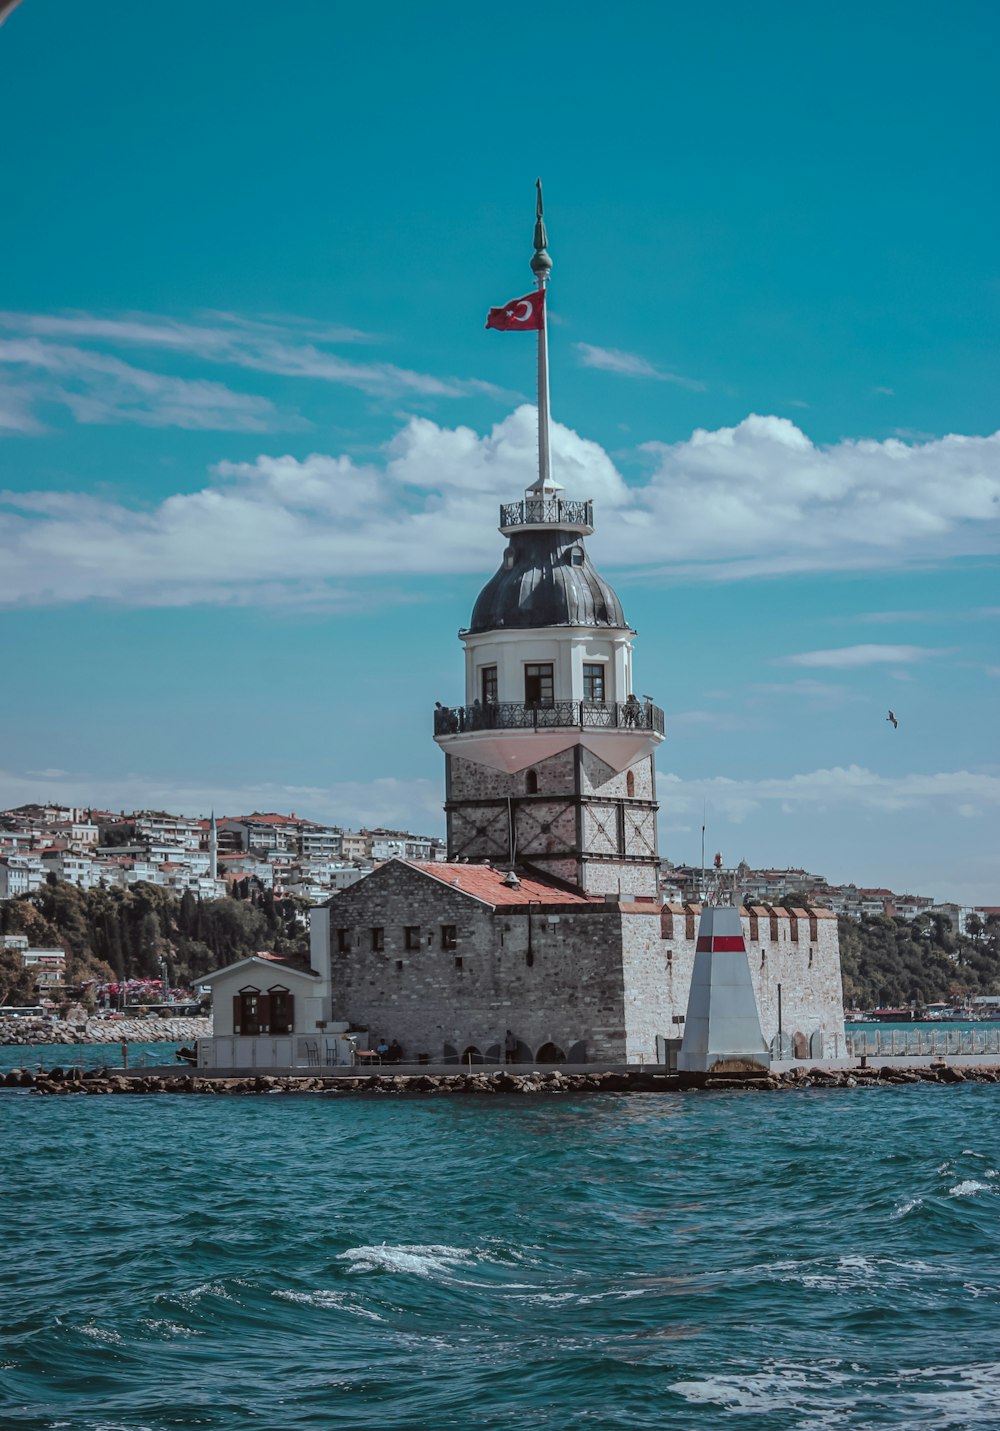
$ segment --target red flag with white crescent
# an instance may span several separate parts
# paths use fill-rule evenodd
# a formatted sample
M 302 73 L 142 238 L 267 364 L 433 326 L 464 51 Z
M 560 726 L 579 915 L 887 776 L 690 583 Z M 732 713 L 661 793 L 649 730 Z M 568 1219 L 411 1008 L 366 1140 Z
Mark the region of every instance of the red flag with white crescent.
M 491 328 L 506 331 L 536 331 L 542 328 L 544 321 L 544 311 L 545 289 L 540 289 L 513 300 L 502 306 L 489 309 L 485 325 L 487 329 Z

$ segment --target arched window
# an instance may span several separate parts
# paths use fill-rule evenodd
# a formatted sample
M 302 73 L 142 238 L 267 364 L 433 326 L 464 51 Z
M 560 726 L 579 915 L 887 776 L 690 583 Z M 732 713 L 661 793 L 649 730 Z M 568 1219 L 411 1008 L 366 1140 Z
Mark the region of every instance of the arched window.
M 536 770 L 528 770 L 525 777 L 525 789 L 527 794 L 533 795 L 538 793 L 538 778 Z
M 634 797 L 635 793 L 635 778 L 633 770 L 628 770 L 626 774 L 626 792 L 628 797 Z

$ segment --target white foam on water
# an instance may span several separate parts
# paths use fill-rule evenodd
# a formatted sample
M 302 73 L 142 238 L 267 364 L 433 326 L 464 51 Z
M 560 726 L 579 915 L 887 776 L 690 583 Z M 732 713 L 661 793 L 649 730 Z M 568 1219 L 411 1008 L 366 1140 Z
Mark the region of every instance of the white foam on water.
M 173 1321 L 160 1319 L 144 1319 L 141 1324 L 150 1331 L 169 1336 L 199 1336 L 203 1334 Z
M 923 1199 L 919 1197 L 915 1197 L 904 1200 L 896 1205 L 891 1215 L 892 1220 L 898 1219 L 904 1217 L 917 1208 L 923 1206 Z
M 816 1431 L 833 1423 L 833 1417 L 843 1417 L 843 1405 L 832 1391 L 849 1380 L 847 1376 L 824 1370 L 822 1373 L 789 1367 L 767 1372 L 712 1377 L 699 1381 L 680 1381 L 668 1387 L 692 1404 L 717 1406 L 738 1414 L 756 1414 L 792 1410 L 809 1411 L 808 1425 Z
M 111 1329 L 100 1328 L 92 1324 L 83 1324 L 76 1329 L 83 1334 L 95 1340 L 114 1345 L 124 1345 L 124 1339 L 120 1333 Z
M 972 1179 L 966 1179 L 956 1185 L 949 1190 L 949 1197 L 971 1197 L 980 1192 L 993 1190 L 988 1184 Z
M 455 1267 L 470 1267 L 476 1265 L 471 1250 L 443 1245 L 402 1245 L 382 1244 L 351 1248 L 340 1254 L 338 1260 L 349 1262 L 350 1273 L 379 1271 L 408 1274 L 426 1277 L 448 1274 Z
M 345 1293 L 326 1289 L 317 1289 L 311 1292 L 302 1292 L 291 1290 L 277 1290 L 272 1295 L 277 1299 L 316 1307 L 322 1310 L 337 1310 L 378 1322 L 385 1321 L 378 1314 L 359 1304 Z

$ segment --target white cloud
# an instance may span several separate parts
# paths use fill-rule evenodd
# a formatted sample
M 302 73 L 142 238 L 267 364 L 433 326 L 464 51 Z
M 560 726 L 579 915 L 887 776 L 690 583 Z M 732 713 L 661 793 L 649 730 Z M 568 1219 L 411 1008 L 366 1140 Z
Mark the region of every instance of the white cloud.
M 317 380 L 350 387 L 376 398 L 456 398 L 477 394 L 510 399 L 512 395 L 480 379 L 441 378 L 383 362 L 357 362 L 317 346 L 374 341 L 356 330 L 284 320 L 252 320 L 226 314 L 211 314 L 202 322 L 181 322 L 164 317 L 139 314 L 110 318 L 84 313 L 55 315 L 0 312 L 0 328 L 15 336 L 0 339 L 0 363 L 34 375 L 40 370 L 61 379 L 38 392 L 38 398 L 65 404 L 80 423 L 140 422 L 149 425 L 264 431 L 301 427 L 303 422 L 292 414 L 279 415 L 267 399 L 234 392 L 220 384 L 174 377 L 133 366 L 102 350 L 104 346 L 141 348 L 161 354 L 282 376 Z
M 603 348 L 577 341 L 574 346 L 582 366 L 610 372 L 621 376 L 647 378 L 679 385 L 690 390 L 701 391 L 705 389 L 705 383 L 659 369 L 643 357 L 620 350 Z
M 786 806 L 789 811 L 811 811 L 831 814 L 867 811 L 894 814 L 902 811 L 965 815 L 969 809 L 1000 811 L 1000 776 L 962 770 L 927 774 L 921 772 L 888 777 L 855 765 L 818 770 L 782 778 L 737 780 L 719 777 L 702 780 L 684 780 L 671 773 L 658 773 L 657 780 L 661 802 L 668 812 L 677 811 L 681 816 L 702 811 L 707 800 L 715 813 L 735 823 L 742 823 L 766 805 Z
M 73 346 L 53 344 L 34 338 L 0 339 L 0 365 L 36 374 L 45 373 L 48 379 L 20 388 L 21 394 L 35 406 L 43 402 L 59 403 L 69 409 L 78 422 L 86 424 L 136 423 L 146 426 L 257 432 L 304 425 L 300 418 L 279 415 L 273 404 L 264 397 L 236 392 L 218 382 L 172 376 L 141 369 L 109 355 Z M 42 426 L 24 401 L 21 408 L 21 431 L 39 431 Z
M 65 491 L 0 494 L 0 601 L 55 602 L 94 598 L 165 604 L 339 600 L 337 584 L 447 572 L 490 572 L 501 554 L 495 526 L 498 503 L 517 496 L 535 477 L 536 414 L 533 407 L 521 406 L 484 434 L 411 416 L 377 456 L 362 462 L 348 455 L 260 456 L 253 462 L 219 462 L 202 491 L 175 494 L 151 508 Z M 803 571 L 901 567 L 996 551 L 1000 529 L 1000 437 L 948 437 L 922 446 L 857 440 L 819 449 L 787 418 L 751 416 L 732 429 L 698 430 L 686 442 L 644 448 L 656 465 L 645 485 L 628 485 L 604 449 L 558 423 L 552 428 L 553 468 L 568 494 L 594 498 L 598 530 L 592 547 L 602 567 L 639 569 L 649 580 L 738 579 Z M 846 647 L 848 654 L 803 653 L 796 665 L 837 665 L 914 660 L 923 647 Z
M 861 644 L 845 648 L 818 650 L 790 655 L 775 660 L 772 664 L 806 667 L 850 668 L 873 665 L 896 664 L 907 664 L 944 654 L 944 650 L 904 645 Z

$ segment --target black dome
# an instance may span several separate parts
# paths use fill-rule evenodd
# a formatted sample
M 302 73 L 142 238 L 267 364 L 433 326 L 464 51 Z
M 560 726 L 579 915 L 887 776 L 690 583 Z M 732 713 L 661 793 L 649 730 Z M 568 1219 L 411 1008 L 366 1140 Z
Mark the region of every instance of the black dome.
M 526 629 L 553 626 L 600 626 L 628 629 L 621 604 L 614 590 L 600 576 L 591 563 L 581 539 L 570 532 L 530 530 L 512 535 L 502 566 L 482 590 L 474 606 L 469 634 L 498 629 Z

